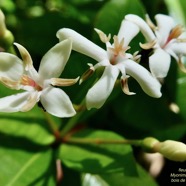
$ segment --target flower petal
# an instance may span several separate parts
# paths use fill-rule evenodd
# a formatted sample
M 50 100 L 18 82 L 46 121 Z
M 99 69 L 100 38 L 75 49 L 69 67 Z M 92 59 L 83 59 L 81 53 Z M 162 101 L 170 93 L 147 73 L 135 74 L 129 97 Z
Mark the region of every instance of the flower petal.
M 55 116 L 60 117 L 71 117 L 75 115 L 76 113 L 70 100 L 67 94 L 62 90 L 58 88 L 55 88 L 51 86 L 47 88 L 42 91 L 41 97 L 40 99 L 43 106 L 46 110 L 49 113 Z
M 121 41 L 123 37 L 124 39 L 124 47 L 128 46 L 131 40 L 138 34 L 139 30 L 138 26 L 135 24 L 129 21 L 125 20 L 123 20 L 120 27 L 118 34 L 118 38 L 120 42 Z
M 149 58 L 149 64 L 151 73 L 157 78 L 162 78 L 166 77 L 170 66 L 170 63 L 171 59 L 169 54 L 160 48 L 159 48 L 155 50 L 154 49 L 154 54 L 152 54 Z
M 73 42 L 72 43 L 72 49 L 76 51 L 86 55 L 96 60 L 97 61 L 101 61 L 108 57 L 106 51 L 86 38 L 78 33 L 71 29 L 66 28 L 62 28 L 64 29 L 60 29 L 57 33 L 57 36 L 59 39 L 61 41 L 67 38 L 71 38 Z
M 14 112 L 23 111 L 24 106 L 28 104 L 28 100 L 29 98 L 32 94 L 32 92 L 22 92 L 24 93 L 19 93 L 14 95 L 8 96 L 0 99 L 0 112 Z M 32 108 L 30 107 L 29 107 L 30 109 Z M 26 109 L 25 111 L 27 111 Z
M 140 17 L 136 15 L 130 14 L 129 14 L 125 16 L 125 19 L 134 23 L 138 26 L 141 31 L 148 42 L 149 42 L 156 39 L 155 35 L 154 34 L 148 24 Z
M 27 99 L 26 104 L 24 104 L 20 110 L 20 111 L 25 112 L 31 110 L 35 105 L 38 101 L 39 101 L 41 92 L 35 91 L 33 91 L 29 96 Z
M 172 17 L 165 15 L 161 14 L 157 14 L 155 17 L 155 19 L 157 23 L 158 31 L 157 29 L 156 34 L 158 38 L 159 44 L 162 45 L 165 43 L 170 33 L 170 32 L 176 25 Z
M 72 45 L 72 41 L 69 39 L 65 40 L 64 41 L 57 44 L 46 53 L 43 57 L 41 61 L 38 73 L 42 79 L 49 79 L 55 77 L 59 77 L 64 69 L 65 66 L 69 58 L 71 51 Z
M 105 102 L 108 97 L 111 93 L 113 89 L 114 85 L 119 73 L 118 67 L 112 66 L 111 65 L 106 67 L 105 68 L 104 72 L 102 76 L 95 84 L 92 88 L 90 88 L 86 96 L 86 102 L 87 108 L 88 110 L 92 108 L 100 108 Z
M 17 56 L 7 53 L 1 52 L 0 55 L 0 77 L 4 77 L 9 79 L 13 81 L 18 81 L 21 77 L 24 71 L 23 64 L 23 63 Z
M 171 43 L 169 48 L 176 54 L 178 55 L 182 55 L 186 56 L 186 42 L 182 42 L 178 43 L 180 42 L 174 42 L 176 43 Z
M 132 77 L 136 79 L 137 83 L 138 82 L 145 93 L 152 97 L 158 98 L 161 97 L 161 91 L 160 93 L 161 85 L 157 79 L 150 74 L 150 72 L 143 67 L 137 63 L 131 60 L 126 60 L 125 62 L 125 66 L 127 74 L 131 75 Z

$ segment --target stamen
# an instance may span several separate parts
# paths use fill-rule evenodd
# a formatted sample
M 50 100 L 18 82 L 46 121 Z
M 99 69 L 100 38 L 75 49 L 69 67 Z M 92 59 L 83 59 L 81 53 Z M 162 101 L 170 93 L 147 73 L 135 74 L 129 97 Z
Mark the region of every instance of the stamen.
M 115 36 L 113 37 L 114 41 L 113 47 L 110 47 L 108 48 L 110 51 L 111 52 L 115 55 L 114 56 L 122 55 L 120 56 L 124 55 L 127 50 L 131 48 L 129 46 L 125 47 L 124 46 L 124 38 L 122 38 L 122 39 L 119 43 L 119 40 L 117 36 Z
M 170 103 L 169 108 L 171 111 L 177 114 L 181 111 L 180 110 L 179 106 L 175 103 L 171 102 L 173 103 Z
M 54 86 L 70 86 L 75 84 L 75 82 L 76 84 L 79 79 L 79 77 L 75 78 L 77 79 L 69 79 L 55 78 L 51 78 L 51 84 Z
M 181 59 L 181 55 L 178 60 L 178 64 L 181 71 L 185 73 L 186 73 L 186 68 L 183 63 Z
M 20 89 L 20 82 L 18 81 L 13 81 L 8 78 L 4 77 L 1 77 L 0 80 L 1 84 L 2 83 L 7 87 L 11 89 L 15 89 L 16 90 Z
M 24 86 L 30 86 L 34 88 L 39 91 L 43 90 L 42 89 L 35 81 L 26 75 L 23 75 L 21 78 L 21 84 Z
M 95 69 L 93 65 L 91 64 L 87 64 L 91 67 L 86 71 L 85 71 L 81 77 L 80 82 L 79 80 L 79 84 L 80 84 L 84 81 L 86 80 L 94 73 Z
M 154 47 L 156 43 L 156 40 L 153 40 L 153 41 L 146 43 L 142 44 L 144 43 L 139 43 L 140 47 L 145 50 L 148 50 Z
M 136 51 L 133 55 L 133 56 L 132 60 L 137 62 L 138 64 L 140 62 L 141 56 L 139 53 L 139 51 Z
M 148 14 L 146 14 L 145 19 L 146 17 L 146 22 L 153 31 L 157 30 L 157 26 L 153 23 Z
M 174 27 L 171 31 L 167 40 L 170 41 L 170 40 L 178 38 L 183 32 L 183 27 L 180 25 L 178 25 Z
M 125 76 L 127 77 L 123 77 L 121 80 L 121 84 L 123 92 L 128 95 L 134 95 L 135 93 L 134 92 L 130 92 L 128 85 L 128 80 L 129 76 Z
M 105 43 L 109 42 L 111 38 L 111 34 L 110 33 L 107 37 L 105 33 L 100 30 L 95 28 L 94 30 L 96 31 L 99 36 L 101 41 L 104 43 Z
M 181 42 L 185 43 L 186 42 L 186 38 L 180 38 L 176 40 L 178 41 L 176 42 L 180 42 L 183 43 Z
M 14 44 L 18 49 L 22 58 L 24 63 L 25 63 L 25 70 L 27 71 L 31 68 L 33 68 L 33 63 L 31 57 L 29 53 L 24 47 L 17 43 L 14 43 Z

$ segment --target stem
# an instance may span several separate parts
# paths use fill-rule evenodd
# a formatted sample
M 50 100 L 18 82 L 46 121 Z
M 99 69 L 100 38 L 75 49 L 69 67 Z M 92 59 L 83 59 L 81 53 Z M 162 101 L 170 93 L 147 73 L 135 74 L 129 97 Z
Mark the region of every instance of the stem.
M 13 45 L 9 47 L 7 51 L 9 53 L 16 55 L 16 52 L 13 46 Z
M 78 105 L 77 105 L 74 107 L 78 113 L 73 117 L 69 119 L 67 123 L 66 122 L 65 126 L 60 133 L 60 136 L 63 137 L 77 124 L 77 122 L 81 116 L 86 110 L 85 103 L 84 104 L 85 100 L 84 100 Z
M 48 124 L 53 134 L 55 135 L 56 139 L 59 139 L 60 137 L 60 132 L 59 132 L 57 124 L 53 121 L 51 117 L 47 112 L 43 112 L 47 121 Z
M 57 186 L 60 185 L 61 185 L 62 180 L 64 175 L 63 176 L 63 171 L 61 161 L 62 160 L 58 159 L 56 161 L 56 180 Z
M 76 125 L 78 120 L 80 117 L 84 112 L 83 111 L 78 113 L 76 115 L 70 119 L 69 120 L 65 125 L 65 126 L 60 133 L 60 136 L 63 137 L 65 136 L 67 132 L 68 132 Z
M 137 146 L 141 146 L 141 144 L 142 140 L 131 140 L 127 139 L 117 140 L 107 139 L 109 140 L 105 139 L 98 139 L 100 138 L 94 139 L 86 139 L 82 138 L 70 137 L 72 138 L 68 138 L 64 139 L 64 142 L 68 143 L 83 144 L 127 144 Z

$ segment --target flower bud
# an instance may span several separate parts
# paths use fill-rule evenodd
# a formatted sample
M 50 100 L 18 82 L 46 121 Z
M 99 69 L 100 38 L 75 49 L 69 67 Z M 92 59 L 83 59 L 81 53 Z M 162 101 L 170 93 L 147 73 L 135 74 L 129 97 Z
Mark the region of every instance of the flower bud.
M 4 37 L 5 33 L 7 29 L 6 28 L 5 21 L 5 17 L 2 11 L 1 10 L 0 8 L 0 37 Z
M 0 8 L 0 46 L 5 50 L 9 48 L 11 45 L 12 47 L 12 45 L 14 41 L 14 37 L 12 33 L 6 28 L 5 19 L 5 17 L 2 11 L 1 10 Z
M 155 138 L 151 137 L 146 137 L 148 138 L 144 138 L 142 141 L 141 147 L 147 152 L 157 152 L 154 150 L 154 146 L 158 143 L 160 142 Z
M 3 37 L 1 38 L 0 39 L 0 43 L 2 47 L 7 48 L 13 45 L 14 40 L 14 36 L 13 36 L 12 32 L 11 32 L 8 30 L 7 29 Z
M 183 162 L 184 161 L 186 160 L 186 145 L 184 143 L 176 141 L 170 140 L 166 140 L 166 141 L 155 144 L 155 147 L 154 147 L 156 151 L 160 153 L 165 157 L 170 160 Z

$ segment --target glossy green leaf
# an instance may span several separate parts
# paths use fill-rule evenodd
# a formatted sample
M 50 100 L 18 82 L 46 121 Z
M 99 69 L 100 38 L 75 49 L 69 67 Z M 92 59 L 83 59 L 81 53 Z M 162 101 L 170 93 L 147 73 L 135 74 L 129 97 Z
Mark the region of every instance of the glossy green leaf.
M 117 33 L 120 26 L 121 22 L 124 18 L 125 15 L 130 13 L 131 14 L 136 14 L 142 16 L 144 16 L 144 12 L 145 13 L 142 5 L 139 0 L 110 0 L 112 1 L 108 1 L 99 12 L 96 19 L 95 26 L 95 27 L 100 29 L 104 31 L 104 32 L 108 32 L 112 34 L 116 34 Z
M 117 35 L 118 32 L 122 21 L 127 14 L 135 14 L 139 15 L 143 17 L 145 15 L 145 11 L 143 7 L 143 6 L 139 0 L 110 0 L 112 1 L 108 1 L 98 13 L 96 19 L 94 26 L 94 27 L 99 29 L 101 30 L 108 35 L 110 33 L 112 36 Z M 130 43 L 131 49 L 132 50 L 137 51 L 135 50 L 139 50 L 139 44 L 135 44 L 140 42 L 138 40 L 143 38 L 139 37 L 140 36 L 136 37 L 134 44 L 133 42 Z M 96 33 L 95 36 L 96 34 L 95 41 L 96 39 L 98 43 L 99 41 L 99 39 Z
M 157 185 L 153 179 L 149 175 L 145 170 L 138 165 L 137 170 L 138 172 L 138 176 L 134 177 L 127 176 L 123 173 L 121 173 L 110 175 L 101 175 L 101 176 L 108 184 L 109 185 L 119 186 L 123 185 L 128 186 L 142 186 L 146 185 L 151 186 L 157 186 Z
M 177 81 L 178 83 L 177 99 L 177 102 L 180 109 L 180 112 L 185 121 L 186 121 L 186 78 L 185 74 L 181 73 L 180 72 L 180 76 Z
M 15 137 L 23 137 L 32 141 L 36 143 L 44 145 L 52 143 L 55 140 L 53 134 L 49 130 L 47 122 L 44 118 L 44 115 L 42 110 L 36 106 L 35 108 L 28 112 L 24 113 L 0 113 L 0 133 L 11 135 Z
M 183 0 L 176 0 L 178 1 L 170 0 L 165 0 L 165 2 L 169 11 L 169 12 L 175 19 L 179 21 L 179 23 L 184 24 L 185 24 L 186 16 L 185 18 L 186 2 Z
M 60 146 L 59 157 L 67 167 L 77 170 L 82 172 L 97 173 L 122 172 L 121 171 L 128 175 L 136 175 L 136 169 L 131 147 L 129 145 L 117 144 L 98 144 L 93 145 L 89 144 L 85 145 L 64 144 Z M 124 138 L 112 132 L 107 131 L 91 130 L 86 130 L 79 132 L 74 136 L 79 137 L 86 139 L 107 139 L 120 140 Z
M 138 165 L 137 167 L 138 175 L 133 177 L 134 176 L 128 176 L 123 173 L 107 174 L 96 175 L 86 174 L 83 177 L 83 186 L 94 186 L 98 185 L 105 186 L 112 186 L 110 185 L 117 186 L 145 186 L 143 185 L 152 186 L 157 186 L 157 183 L 151 177 L 142 167 Z
M 7 135 L 1 134 L 0 137 L 1 144 L 0 147 L 0 184 L 4 186 L 41 186 L 44 184 L 48 185 L 53 186 L 55 185 L 55 181 L 53 177 L 54 172 L 54 168 L 52 164 L 52 155 L 51 151 L 41 146 L 35 144 L 30 141 L 23 138 L 13 137 Z

